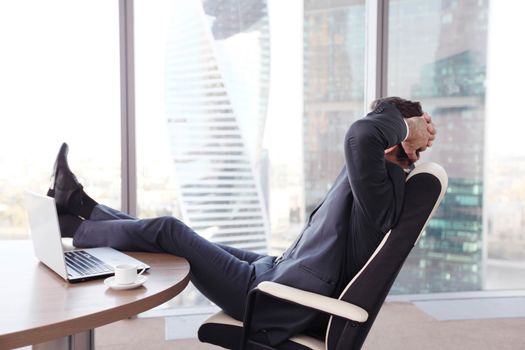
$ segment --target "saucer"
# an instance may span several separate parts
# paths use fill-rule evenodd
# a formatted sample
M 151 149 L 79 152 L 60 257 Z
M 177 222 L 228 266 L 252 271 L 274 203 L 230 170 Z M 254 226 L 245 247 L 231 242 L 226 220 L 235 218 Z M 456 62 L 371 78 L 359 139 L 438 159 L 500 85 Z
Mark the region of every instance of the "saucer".
M 118 290 L 122 290 L 133 289 L 139 287 L 144 283 L 147 281 L 147 277 L 142 275 L 140 275 L 134 283 L 128 284 L 116 284 L 115 281 L 115 277 L 113 276 L 109 277 L 104 280 L 104 284 L 108 287 L 112 289 Z

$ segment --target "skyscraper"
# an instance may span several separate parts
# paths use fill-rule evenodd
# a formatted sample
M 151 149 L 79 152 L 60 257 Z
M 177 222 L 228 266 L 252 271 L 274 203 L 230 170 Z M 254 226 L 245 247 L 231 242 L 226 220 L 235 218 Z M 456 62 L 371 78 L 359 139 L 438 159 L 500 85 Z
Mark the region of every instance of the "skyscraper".
M 364 51 L 365 29 L 365 10 L 364 1 L 354 0 L 337 1 L 305 0 L 304 5 L 304 101 L 303 140 L 305 203 L 306 212 L 310 211 L 321 201 L 344 164 L 343 149 L 343 137 L 350 124 L 362 116 L 364 95 Z
M 449 176 L 449 189 L 440 208 L 428 226 L 419 243 L 419 247 L 412 252 L 393 289 L 400 293 L 459 291 L 478 290 L 482 288 L 483 256 L 482 232 L 483 174 L 484 149 L 486 53 L 488 6 L 487 1 L 436 1 L 423 2 L 407 1 L 391 2 L 389 49 L 391 73 L 389 77 L 389 94 L 406 96 L 421 102 L 425 110 L 429 112 L 438 126 L 438 138 L 435 146 L 423 155 L 423 160 L 438 162 L 446 169 Z M 426 50 L 430 51 L 427 59 L 414 62 L 413 55 Z M 415 23 L 422 23 L 425 27 L 420 29 Z
M 269 67 L 268 24 L 265 1 L 257 1 L 257 6 L 243 7 L 237 1 L 178 1 L 168 36 L 168 50 L 166 58 L 166 95 L 169 131 L 174 168 L 179 194 L 179 202 L 183 220 L 199 233 L 212 241 L 259 252 L 267 252 L 268 220 L 257 169 L 259 162 L 261 136 L 266 114 Z
M 415 293 L 481 289 L 482 283 L 482 212 L 484 144 L 486 48 L 488 7 L 487 1 L 398 0 L 389 2 L 388 65 L 388 94 L 419 100 L 438 125 L 438 138 L 435 146 L 423 156 L 423 161 L 433 161 L 443 165 L 450 176 L 449 190 L 440 208 L 405 265 L 393 289 L 394 293 Z M 304 168 L 306 211 L 310 210 L 324 195 L 344 162 L 342 139 L 351 122 L 362 116 L 364 67 L 363 63 L 365 30 L 364 25 L 364 1 L 326 1 L 304 0 L 304 31 Z

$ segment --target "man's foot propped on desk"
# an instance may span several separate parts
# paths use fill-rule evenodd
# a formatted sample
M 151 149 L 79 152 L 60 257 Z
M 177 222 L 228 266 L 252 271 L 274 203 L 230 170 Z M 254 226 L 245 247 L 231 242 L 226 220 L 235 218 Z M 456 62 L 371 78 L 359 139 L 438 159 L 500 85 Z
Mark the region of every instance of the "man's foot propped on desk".
M 48 196 L 55 198 L 58 214 L 71 214 L 74 216 L 79 216 L 83 218 L 88 219 L 93 209 L 98 203 L 90 197 L 84 192 L 83 187 L 78 181 L 76 177 L 70 169 L 68 164 L 67 157 L 69 148 L 67 144 L 63 143 L 60 148 L 54 166 L 51 185 L 47 193 Z

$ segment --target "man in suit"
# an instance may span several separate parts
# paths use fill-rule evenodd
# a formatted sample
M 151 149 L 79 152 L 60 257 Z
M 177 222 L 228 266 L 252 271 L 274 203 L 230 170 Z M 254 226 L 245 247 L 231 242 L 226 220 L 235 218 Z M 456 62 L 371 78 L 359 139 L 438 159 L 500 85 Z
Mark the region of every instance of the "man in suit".
M 394 97 L 374 101 L 371 113 L 352 124 L 345 137 L 344 149 L 346 163 L 323 200 L 310 215 L 302 232 L 291 246 L 279 257 L 258 254 L 210 242 L 201 237 L 190 228 L 174 217 L 162 217 L 147 219 L 138 219 L 98 203 L 86 194 L 67 164 L 67 145 L 63 143 L 55 163 L 52 185 L 47 195 L 55 197 L 62 234 L 73 237 L 74 246 L 85 247 L 109 246 L 120 250 L 133 251 L 167 252 L 186 258 L 191 265 L 191 281 L 206 296 L 231 316 L 239 320 L 243 320 L 247 293 L 262 281 L 272 281 L 325 295 L 336 296 L 365 263 L 385 235 L 395 224 L 402 206 L 405 182 L 405 173 L 419 157 L 419 152 L 432 145 L 436 132 L 430 117 L 423 112 L 419 103 Z M 253 336 L 272 345 L 278 344 L 298 332 L 326 327 L 326 320 L 310 309 L 262 297 L 258 300 L 252 324 Z

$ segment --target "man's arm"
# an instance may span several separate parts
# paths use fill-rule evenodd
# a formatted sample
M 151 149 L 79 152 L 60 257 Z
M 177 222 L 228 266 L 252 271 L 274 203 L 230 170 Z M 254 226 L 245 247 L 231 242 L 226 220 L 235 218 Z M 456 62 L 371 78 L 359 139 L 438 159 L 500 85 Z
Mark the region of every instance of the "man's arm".
M 370 114 L 366 117 L 355 122 L 348 131 L 345 137 L 345 153 L 347 173 L 354 198 L 355 204 L 369 222 L 383 232 L 386 227 L 393 223 L 395 210 L 394 205 L 394 188 L 387 172 L 384 151 L 389 148 L 401 143 L 407 135 L 408 131 L 402 116 L 394 106 L 390 106 L 383 113 L 375 114 Z
M 436 134 L 429 116 L 416 117 L 405 119 L 394 106 L 388 105 L 382 113 L 371 113 L 365 118 L 359 120 L 351 126 L 345 137 L 345 156 L 348 177 L 357 207 L 364 215 L 370 223 L 382 231 L 388 230 L 395 220 L 395 198 L 394 185 L 387 172 L 384 150 L 402 143 L 407 148 L 411 147 L 415 150 L 421 147 L 430 145 L 430 140 Z

